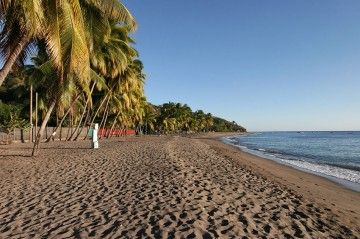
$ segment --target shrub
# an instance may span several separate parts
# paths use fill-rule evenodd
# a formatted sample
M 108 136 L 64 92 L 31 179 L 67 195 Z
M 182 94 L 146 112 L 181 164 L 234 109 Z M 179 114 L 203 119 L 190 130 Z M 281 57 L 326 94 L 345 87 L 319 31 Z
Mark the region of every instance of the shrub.
M 21 107 L 17 105 L 11 104 L 7 104 L 0 102 L 0 132 L 5 132 L 6 134 L 10 134 L 16 128 L 26 129 L 29 125 L 28 122 L 20 117 L 21 109 Z

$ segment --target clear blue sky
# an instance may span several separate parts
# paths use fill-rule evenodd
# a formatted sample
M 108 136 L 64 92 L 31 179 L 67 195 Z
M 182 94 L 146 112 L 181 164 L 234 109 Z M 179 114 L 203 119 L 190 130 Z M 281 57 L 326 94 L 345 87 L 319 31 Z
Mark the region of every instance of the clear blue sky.
M 251 131 L 274 130 L 360 130 L 360 0 L 281 0 L 266 1 L 262 0 L 188 0 L 180 1 L 158 0 L 125 0 L 124 3 L 136 17 L 139 27 L 134 36 L 147 73 L 146 92 L 148 100 L 156 105 L 171 101 L 187 103 L 194 109 L 201 109 L 227 119 L 236 121 Z

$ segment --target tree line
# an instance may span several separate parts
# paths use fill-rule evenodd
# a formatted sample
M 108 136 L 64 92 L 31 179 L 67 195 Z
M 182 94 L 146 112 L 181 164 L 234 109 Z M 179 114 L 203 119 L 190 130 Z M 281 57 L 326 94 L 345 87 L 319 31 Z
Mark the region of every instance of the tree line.
M 210 113 L 205 113 L 201 110 L 192 111 L 192 109 L 186 104 L 170 102 L 157 106 L 148 103 L 145 109 L 145 117 L 142 125 L 142 130 L 147 133 L 158 133 L 167 134 L 189 132 L 208 132 L 212 131 L 219 132 L 244 132 L 247 130 L 233 121 L 231 122 L 219 117 L 214 116 Z

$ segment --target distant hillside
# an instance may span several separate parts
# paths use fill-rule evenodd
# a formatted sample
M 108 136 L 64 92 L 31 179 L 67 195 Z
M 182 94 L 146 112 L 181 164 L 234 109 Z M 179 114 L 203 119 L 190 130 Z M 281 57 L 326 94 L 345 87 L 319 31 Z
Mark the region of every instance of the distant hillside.
M 212 127 L 212 131 L 221 132 L 244 132 L 248 131 L 243 127 L 239 125 L 234 121 L 231 122 L 221 118 L 213 116 L 214 121 L 214 125 Z
M 201 110 L 194 111 L 186 104 L 170 102 L 158 106 L 148 103 L 146 110 L 145 108 L 144 125 L 147 132 L 177 133 L 180 132 L 207 132 L 211 131 L 220 132 L 246 132 L 245 128 L 239 125 L 234 121 L 231 122 L 219 117 L 214 116 L 210 113 L 206 113 Z

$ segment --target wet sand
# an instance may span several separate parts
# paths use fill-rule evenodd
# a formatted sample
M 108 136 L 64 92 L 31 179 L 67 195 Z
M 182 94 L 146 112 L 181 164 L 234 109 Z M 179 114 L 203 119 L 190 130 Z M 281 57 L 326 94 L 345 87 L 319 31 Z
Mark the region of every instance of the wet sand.
M 14 144 L 10 146 L 0 146 L 0 238 L 213 238 L 360 238 L 360 194 L 341 187 L 325 179 L 312 175 L 247 154 L 231 146 L 223 144 L 215 139 L 219 134 L 188 137 L 162 136 L 115 138 L 100 142 L 101 149 L 91 151 L 89 141 L 71 142 L 52 142 L 44 145 L 35 158 L 24 157 L 30 153 L 31 144 Z

